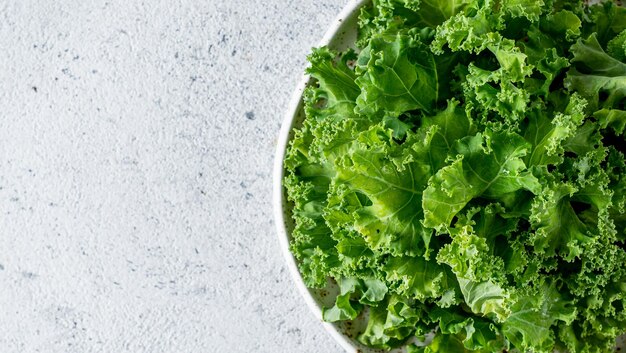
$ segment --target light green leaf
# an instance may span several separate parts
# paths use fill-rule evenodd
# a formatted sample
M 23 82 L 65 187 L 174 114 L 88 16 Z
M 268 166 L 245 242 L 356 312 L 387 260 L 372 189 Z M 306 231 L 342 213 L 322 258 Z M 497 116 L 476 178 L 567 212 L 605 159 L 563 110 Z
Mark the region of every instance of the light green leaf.
M 542 352 L 549 353 L 553 351 L 554 345 L 554 334 L 551 327 L 557 320 L 562 321 L 567 324 L 571 324 L 576 317 L 576 309 L 571 301 L 565 300 L 558 291 L 557 287 L 553 284 L 545 284 L 541 286 L 536 294 L 520 297 L 512 307 L 511 314 L 506 320 L 502 327 L 505 336 L 515 346 L 525 351 Z
M 426 255 L 432 231 L 423 227 L 420 221 L 422 213 L 421 204 L 421 196 L 430 172 L 427 167 L 409 155 L 403 155 L 401 147 L 394 142 L 389 131 L 374 127 L 361 137 L 350 153 L 342 158 L 338 166 L 337 182 L 348 185 L 350 189 L 365 195 L 371 204 L 356 209 L 353 213 L 353 226 L 366 240 L 369 246 L 375 250 L 396 255 Z
M 462 139 L 456 144 L 453 154 L 455 158 L 451 164 L 439 170 L 429 181 L 423 196 L 424 226 L 439 229 L 449 226 L 456 214 L 465 207 L 470 200 L 480 196 L 492 199 L 496 199 L 521 189 L 525 189 L 536 192 L 539 186 L 537 179 L 528 171 L 522 159 L 530 149 L 530 145 L 519 135 L 502 133 L 494 134 L 488 132 L 484 135 L 480 134 Z
M 502 287 L 497 284 L 490 281 L 476 282 L 462 278 L 457 278 L 466 303 L 473 313 L 477 315 L 484 315 L 490 317 L 499 322 L 503 321 L 510 315 L 511 311 L 509 307 L 510 303 L 508 303 L 509 295 Z
M 571 90 L 578 92 L 589 101 L 589 110 L 592 112 L 602 108 L 609 109 L 617 107 L 626 99 L 626 64 L 612 57 L 605 52 L 598 41 L 597 36 L 594 34 L 584 41 L 580 40 L 571 48 L 574 55 L 572 62 L 577 66 L 569 71 L 565 81 L 565 86 Z M 605 96 L 601 98 L 601 93 Z
M 411 35 L 399 33 L 393 38 L 388 38 L 384 36 L 376 36 L 371 39 L 368 46 L 360 54 L 357 63 L 357 71 L 359 75 L 356 81 L 362 91 L 357 100 L 357 111 L 363 114 L 379 114 L 391 116 L 398 116 L 405 112 L 417 109 L 430 112 L 438 98 L 439 84 L 434 57 L 420 41 Z
M 451 274 L 442 266 L 433 261 L 428 261 L 419 257 L 394 257 L 389 259 L 384 268 L 386 274 L 386 280 L 392 284 L 392 289 L 397 293 L 412 298 L 420 300 L 440 298 L 446 292 L 456 286 L 456 282 Z

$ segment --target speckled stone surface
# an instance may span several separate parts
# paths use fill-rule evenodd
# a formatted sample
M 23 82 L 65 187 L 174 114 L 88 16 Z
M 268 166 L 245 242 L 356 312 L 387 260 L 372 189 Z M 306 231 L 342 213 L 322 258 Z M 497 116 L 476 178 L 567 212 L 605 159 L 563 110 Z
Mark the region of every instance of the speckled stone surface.
M 347 1 L 314 0 L 99 1 L 8 1 L 0 2 L 0 348 L 3 353 L 56 352 L 342 352 L 301 300 L 285 267 L 275 235 L 271 201 L 271 173 L 275 143 L 286 104 L 304 68 L 306 52 L 320 40 L 329 24 Z

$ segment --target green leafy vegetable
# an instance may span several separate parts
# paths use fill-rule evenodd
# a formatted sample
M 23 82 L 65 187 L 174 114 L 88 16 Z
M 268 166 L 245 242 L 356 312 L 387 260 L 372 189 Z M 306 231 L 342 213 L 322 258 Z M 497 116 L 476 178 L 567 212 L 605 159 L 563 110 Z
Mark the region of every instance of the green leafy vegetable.
M 397 116 L 404 112 L 417 109 L 430 111 L 438 96 L 438 87 L 439 83 L 433 54 L 414 35 L 399 33 L 390 39 L 385 35 L 373 37 L 361 53 L 357 62 L 356 73 L 360 76 L 355 80 L 361 90 L 361 94 L 357 99 L 357 111 L 363 114 L 374 115 L 379 112 L 384 115 Z
M 581 1 L 545 0 L 375 0 L 361 11 L 357 48 L 340 54 L 325 48 L 314 49 L 307 72 L 316 80 L 304 93 L 305 120 L 295 131 L 285 158 L 285 186 L 294 222 L 290 245 L 308 287 L 323 287 L 334 280 L 340 289 L 333 306 L 323 309 L 323 319 L 330 322 L 354 320 L 364 314 L 369 322 L 357 339 L 365 345 L 386 350 L 406 344 L 408 352 L 551 352 L 556 349 L 573 353 L 610 352 L 617 337 L 626 331 L 626 9 L 612 1 L 590 6 Z M 433 343 L 418 347 L 408 342 L 434 331 Z

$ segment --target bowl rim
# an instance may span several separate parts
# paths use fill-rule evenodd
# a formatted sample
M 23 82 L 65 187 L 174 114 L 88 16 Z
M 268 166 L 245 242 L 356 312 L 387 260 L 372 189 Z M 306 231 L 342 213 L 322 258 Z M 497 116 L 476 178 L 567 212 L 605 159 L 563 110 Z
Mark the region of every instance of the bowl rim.
M 274 160 L 273 179 L 273 203 L 274 219 L 281 250 L 294 283 L 310 310 L 321 323 L 326 330 L 345 351 L 351 353 L 357 353 L 358 349 L 354 342 L 346 336 L 333 324 L 322 321 L 322 307 L 315 299 L 305 284 L 297 266 L 297 262 L 289 247 L 289 239 L 285 223 L 285 211 L 283 207 L 285 200 L 285 196 L 282 182 L 284 177 L 284 159 L 290 136 L 295 121 L 302 107 L 302 98 L 305 88 L 309 85 L 311 78 L 308 74 L 304 74 L 297 85 L 292 95 L 282 122 L 277 142 Z M 371 0 L 350 0 L 333 21 L 322 39 L 318 44 L 319 47 L 331 44 L 342 28 L 345 19 L 351 16 L 366 3 Z

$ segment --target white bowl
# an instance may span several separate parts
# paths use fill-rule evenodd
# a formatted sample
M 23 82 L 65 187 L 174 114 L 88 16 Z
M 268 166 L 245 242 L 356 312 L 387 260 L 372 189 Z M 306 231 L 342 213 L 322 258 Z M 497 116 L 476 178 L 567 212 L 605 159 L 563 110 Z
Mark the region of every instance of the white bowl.
M 389 352 L 364 346 L 354 339 L 358 333 L 362 331 L 367 323 L 367 313 L 365 312 L 352 322 L 327 323 L 322 320 L 322 307 L 331 307 L 334 303 L 334 299 L 338 292 L 337 285 L 330 281 L 324 289 L 311 289 L 307 288 L 298 269 L 296 260 L 289 249 L 290 231 L 293 227 L 282 182 L 284 177 L 284 160 L 286 149 L 293 134 L 293 128 L 299 126 L 304 118 L 302 96 L 305 88 L 311 83 L 310 75 L 304 75 L 296 88 L 291 99 L 282 124 L 276 148 L 273 177 L 274 216 L 280 245 L 290 272 L 298 289 L 311 311 L 333 338 L 349 353 L 400 353 L 406 351 L 402 349 L 395 349 Z M 360 8 L 370 2 L 370 0 L 350 0 L 349 2 L 334 21 L 318 46 L 327 46 L 332 49 L 342 51 L 348 48 L 354 48 L 357 35 L 357 23 Z M 619 338 L 617 346 L 626 351 L 626 335 Z

